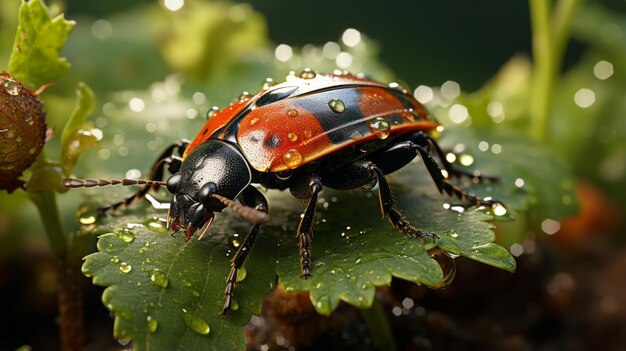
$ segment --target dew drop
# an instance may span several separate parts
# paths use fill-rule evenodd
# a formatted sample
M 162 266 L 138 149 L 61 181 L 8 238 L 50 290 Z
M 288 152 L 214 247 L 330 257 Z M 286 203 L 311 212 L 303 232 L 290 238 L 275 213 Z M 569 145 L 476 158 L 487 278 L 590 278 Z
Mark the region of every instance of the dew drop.
M 294 117 L 298 116 L 298 111 L 295 109 L 290 109 L 287 111 L 287 115 L 290 117 Z
M 182 317 L 185 323 L 190 329 L 199 334 L 204 335 L 208 335 L 210 332 L 210 326 L 205 320 L 193 313 L 183 310 L 183 314 Z
M 293 169 L 298 167 L 302 162 L 303 161 L 302 156 L 297 150 L 293 149 L 291 149 L 284 154 L 283 158 L 283 162 L 288 168 Z
M 132 266 L 125 262 L 122 262 L 118 268 L 121 273 L 127 274 L 132 270 Z
M 305 68 L 300 74 L 300 78 L 305 79 L 312 79 L 316 77 L 316 72 L 314 71 L 310 68 Z
M 11 78 L 7 78 L 3 85 L 3 89 L 9 94 L 15 96 L 19 95 L 19 89 L 20 91 L 19 83 Z
M 507 213 L 507 209 L 501 204 L 500 203 L 496 203 L 493 207 L 493 211 L 494 215 L 499 216 L 503 216 Z
M 246 268 L 245 267 L 241 267 L 237 272 L 236 282 L 238 282 L 242 281 L 246 278 L 247 274 Z
M 126 229 L 123 229 L 123 230 L 116 233 L 117 238 L 118 238 L 124 242 L 126 243 L 130 243 L 134 241 L 136 239 L 135 238 L 134 234 L 130 231 Z
M 168 286 L 169 281 L 167 275 L 164 273 L 156 269 L 151 269 L 150 272 L 150 279 L 152 283 L 153 284 L 157 286 L 162 287 L 164 288 Z
M 345 105 L 343 101 L 339 99 L 331 99 L 328 104 L 331 109 L 336 113 L 341 113 L 345 111 Z
M 473 164 L 474 163 L 474 159 L 471 155 L 467 154 L 464 154 L 459 157 L 459 161 L 461 165 L 465 166 L 469 166 Z
M 390 125 L 384 118 L 378 117 L 369 122 L 369 126 L 373 134 L 375 134 L 378 138 L 382 139 L 386 139 L 390 134 L 391 129 Z
M 79 218 L 79 222 L 84 225 L 88 225 L 93 224 L 96 222 L 96 217 L 93 215 L 87 215 L 87 216 Z
M 240 94 L 239 99 L 239 101 L 245 101 L 249 100 L 251 96 L 249 92 L 248 91 L 244 91 Z
M 120 258 L 118 256 L 114 256 L 109 260 L 113 263 L 118 263 L 120 262 Z
M 452 283 L 456 274 L 456 266 L 454 258 L 446 252 L 440 249 L 436 248 L 429 252 L 430 257 L 434 259 L 440 266 L 443 272 L 443 278 L 439 284 L 438 287 L 442 288 Z
M 216 112 L 220 111 L 218 106 L 213 106 L 208 110 L 206 118 L 208 119 L 214 116 Z
M 288 135 L 288 139 L 293 142 L 297 141 L 298 137 L 299 136 L 295 133 L 291 132 Z
M 262 85 L 262 90 L 266 90 L 277 84 L 276 83 L 272 78 L 266 78 Z
M 37 150 L 37 148 L 35 147 L 33 147 L 29 149 L 28 153 L 31 154 L 35 154 Z
M 325 296 L 322 296 L 316 303 L 315 305 L 317 310 L 320 311 L 329 311 L 330 309 L 330 304 L 329 297 Z
M 151 315 L 150 317 L 149 315 L 147 318 L 147 328 L 150 333 L 155 333 L 157 330 L 158 326 L 158 322 L 156 319 L 152 319 Z
M 231 305 L 230 309 L 234 311 L 238 310 L 239 306 L 236 300 L 232 299 L 234 300 L 231 300 Z

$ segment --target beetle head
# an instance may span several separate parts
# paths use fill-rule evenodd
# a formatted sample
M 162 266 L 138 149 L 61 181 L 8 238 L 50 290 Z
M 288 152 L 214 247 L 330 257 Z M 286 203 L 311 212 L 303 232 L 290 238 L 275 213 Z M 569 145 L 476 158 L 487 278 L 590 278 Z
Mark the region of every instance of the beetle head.
M 249 186 L 252 175 L 247 161 L 238 149 L 234 146 L 221 140 L 209 139 L 195 148 L 185 159 L 182 163 L 179 171 L 170 177 L 167 182 L 167 189 L 173 194 L 168 217 L 168 224 L 172 230 L 185 229 L 187 241 L 196 230 L 206 225 L 204 232 L 209 228 L 214 216 L 214 212 L 221 212 L 226 206 L 244 208 L 233 201 L 245 187 Z

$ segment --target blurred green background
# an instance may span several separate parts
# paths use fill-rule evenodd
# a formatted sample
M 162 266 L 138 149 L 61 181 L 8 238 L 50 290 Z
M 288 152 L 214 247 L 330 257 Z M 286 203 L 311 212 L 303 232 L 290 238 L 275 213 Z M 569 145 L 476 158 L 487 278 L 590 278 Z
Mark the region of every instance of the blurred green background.
M 313 2 L 261 1 L 239 2 L 187 0 L 181 10 L 169 11 L 162 5 L 175 6 L 177 1 L 48 1 L 48 5 L 78 23 L 63 53 L 73 65 L 70 73 L 44 94 L 49 125 L 59 131 L 73 107 L 76 82 L 84 81 L 95 91 L 97 102 L 92 125 L 104 131 L 101 150 L 89 150 L 74 173 L 87 177 L 123 177 L 131 169 L 138 177 L 152 163 L 152 154 L 181 137 L 192 138 L 204 121 L 203 117 L 212 105 L 224 106 L 245 90 L 254 92 L 268 75 L 278 81 L 290 70 L 310 66 L 321 72 L 337 68 L 338 51 L 348 52 L 353 62 L 343 69 L 362 71 L 384 81 L 400 80 L 412 88 L 429 87 L 436 97 L 424 102 L 444 124 L 454 124 L 447 110 L 452 103 L 467 105 L 474 126 L 496 129 L 502 125 L 532 135 L 528 112 L 532 73 L 532 42 L 528 1 L 425 1 L 382 3 L 378 1 L 319 1 Z M 589 346 L 603 339 L 613 327 L 625 325 L 626 296 L 595 279 L 620 280 L 626 272 L 624 242 L 624 204 L 626 200 L 626 2 L 618 0 L 585 1 L 574 15 L 571 34 L 555 84 L 547 135 L 538 141 L 565 159 L 582 182 L 579 191 L 584 212 L 581 218 L 560 224 L 562 231 L 546 242 L 539 229 L 523 223 L 502 225 L 500 242 L 516 250 L 521 261 L 521 280 L 535 278 L 545 291 L 565 271 L 578 288 L 558 290 L 575 301 L 598 299 L 598 311 L 588 306 L 589 321 L 578 314 L 556 313 L 554 318 L 572 318 L 579 324 L 558 332 L 565 334 L 596 321 L 596 333 L 575 345 Z M 24 195 L 0 193 L 0 285 L 5 294 L 0 311 L 13 321 L 2 333 L 1 349 L 12 349 L 24 343 L 52 350 L 48 340 L 56 340 L 55 273 L 51 266 L 47 243 L 35 211 Z M 88 345 L 95 350 L 120 347 L 110 337 L 110 320 L 98 302 L 99 295 L 86 279 L 88 317 L 94 315 L 87 332 Z M 0 62 L 6 62 L 13 42 L 19 1 L 5 0 L 0 7 Z M 74 212 L 82 197 L 78 194 L 65 194 L 59 204 L 67 228 L 76 228 Z M 362 34 L 362 41 L 351 47 L 341 40 L 347 28 L 355 28 Z M 293 48 L 291 58 L 283 63 L 275 49 L 281 43 Z M 494 100 L 505 107 L 506 120 L 487 106 Z M 535 246 L 545 245 L 555 256 L 537 258 Z M 532 260 L 543 262 L 546 272 L 525 267 Z M 443 84 L 452 80 L 452 94 L 448 100 Z M 60 149 L 53 139 L 50 154 Z M 547 292 L 538 299 L 555 297 Z M 590 274 L 590 264 L 598 267 Z

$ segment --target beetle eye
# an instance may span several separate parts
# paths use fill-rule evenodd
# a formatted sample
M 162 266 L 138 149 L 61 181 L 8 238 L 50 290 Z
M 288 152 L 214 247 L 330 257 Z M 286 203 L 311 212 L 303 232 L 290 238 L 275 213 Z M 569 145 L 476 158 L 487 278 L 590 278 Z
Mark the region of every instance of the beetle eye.
M 210 182 L 203 185 L 198 194 L 198 198 L 200 203 L 206 204 L 208 201 L 210 197 L 210 195 L 216 193 L 217 189 L 216 183 Z
M 167 181 L 166 185 L 167 189 L 170 193 L 174 194 L 179 184 L 181 177 L 180 173 L 175 173 L 177 174 L 172 175 Z

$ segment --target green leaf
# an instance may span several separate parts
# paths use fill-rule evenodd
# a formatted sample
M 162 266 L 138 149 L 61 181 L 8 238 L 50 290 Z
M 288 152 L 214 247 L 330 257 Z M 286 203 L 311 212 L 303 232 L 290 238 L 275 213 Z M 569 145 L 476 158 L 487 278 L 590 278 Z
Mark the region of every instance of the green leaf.
M 408 238 L 402 235 L 380 216 L 376 195 L 372 193 L 326 193 L 321 203 L 331 202 L 327 208 L 321 211 L 322 222 L 317 225 L 314 242 L 312 278 L 300 279 L 300 267 L 296 241 L 284 239 L 280 252 L 284 255 L 280 260 L 277 269 L 281 283 L 287 291 L 309 291 L 316 311 L 327 316 L 343 301 L 360 308 L 368 308 L 372 304 L 375 286 L 389 285 L 392 276 L 435 288 L 443 284 L 444 274 L 436 261 L 428 255 L 428 251 L 437 247 L 456 255 L 460 255 L 511 271 L 515 270 L 515 262 L 506 249 L 492 243 L 494 237 L 491 224 L 487 223 L 493 216 L 475 208 L 450 210 L 444 208 L 444 203 L 451 202 L 449 198 L 440 195 L 421 163 L 410 165 L 390 177 L 395 181 L 392 185 L 398 196 L 398 206 L 415 226 L 438 235 L 438 240 L 427 239 L 421 240 Z
M 82 270 L 85 275 L 92 276 L 95 284 L 107 287 L 103 295 L 103 303 L 115 316 L 114 334 L 116 338 L 133 341 L 137 350 L 207 349 L 214 350 L 236 350 L 245 348 L 242 328 L 249 320 L 252 313 L 260 314 L 261 298 L 274 284 L 273 266 L 269 262 L 272 257 L 265 244 L 259 243 L 254 254 L 260 264 L 248 265 L 246 277 L 238 283 L 235 299 L 238 308 L 225 317 L 219 314 L 222 308 L 226 276 L 229 271 L 229 256 L 234 248 L 226 243 L 223 235 L 211 235 L 208 240 L 185 242 L 182 234 L 174 238 L 165 230 L 163 219 L 152 218 L 123 217 L 124 224 L 115 223 L 113 232 L 100 236 L 98 243 L 99 252 L 86 257 Z M 215 226 L 218 231 L 225 230 L 231 221 L 225 220 Z M 100 227 L 99 232 L 107 231 L 106 227 Z
M 9 60 L 8 72 L 22 81 L 37 86 L 49 83 L 67 71 L 70 65 L 65 58 L 60 57 L 60 52 L 64 45 L 69 34 L 75 26 L 75 22 L 65 20 L 62 14 L 52 19 L 42 0 L 32 0 L 22 3 L 19 12 L 19 24 L 16 35 L 12 54 Z
M 77 93 L 77 105 L 66 123 L 61 136 L 62 151 L 61 158 L 63 173 L 67 176 L 70 174 L 76 163 L 80 154 L 90 148 L 98 146 L 101 135 L 93 130 L 90 124 L 86 122 L 87 118 L 92 113 L 94 106 L 94 95 L 91 89 L 84 82 L 79 82 Z
M 513 271 L 516 264 L 506 250 L 491 243 L 494 238 L 489 214 L 473 208 L 460 212 L 444 209 L 444 202 L 449 200 L 439 194 L 422 165 L 416 164 L 406 168 L 393 177 L 399 200 L 399 206 L 413 223 L 423 229 L 437 233 L 440 239 L 436 241 L 428 238 L 423 241 L 404 237 L 385 220 L 381 220 L 376 197 L 370 192 L 357 193 L 337 192 L 326 189 L 321 203 L 313 249 L 313 276 L 307 280 L 300 278 L 300 264 L 295 234 L 302 206 L 286 192 L 268 192 L 272 221 L 262 229 L 262 234 L 247 264 L 246 279 L 237 285 L 237 304 L 255 308 L 238 310 L 241 323 L 260 306 L 263 292 L 270 286 L 276 273 L 287 291 L 309 291 L 315 308 L 322 314 L 329 315 L 342 300 L 363 309 L 371 306 L 376 286 L 389 285 L 392 276 L 433 287 L 440 287 L 445 276 L 439 265 L 427 252 L 438 245 L 453 253 Z M 211 229 L 208 241 L 183 243 L 182 238 L 173 239 L 166 235 L 152 233 L 140 226 L 132 224 L 134 240 L 129 244 L 120 239 L 126 224 L 113 225 L 118 234 L 102 235 L 98 245 L 100 252 L 87 258 L 84 269 L 98 285 L 111 286 L 104 295 L 105 304 L 118 315 L 116 326 L 116 337 L 143 340 L 149 335 L 146 317 L 156 318 L 176 326 L 176 330 L 185 330 L 185 325 L 180 316 L 182 308 L 194 311 L 211 325 L 237 326 L 218 314 L 223 300 L 224 279 L 228 271 L 226 235 L 231 235 L 230 241 L 241 240 L 241 234 L 233 238 L 234 233 L 246 233 L 249 226 L 227 210 Z M 169 277 L 168 287 L 161 289 L 168 298 L 160 298 L 163 308 L 153 312 L 150 303 L 157 304 L 148 275 L 155 268 Z M 185 281 L 196 289 L 203 286 L 203 296 L 212 296 L 212 302 L 200 305 L 194 304 L 193 289 L 184 289 Z M 174 337 L 174 340 L 159 340 L 159 344 L 195 345 L 195 341 Z M 211 345 L 219 345 L 227 331 L 217 331 Z M 127 275 L 120 271 L 122 261 L 134 268 Z M 145 219 L 133 220 L 121 217 L 121 222 L 144 223 Z
M 480 170 L 483 174 L 496 176 L 500 179 L 496 183 L 472 184 L 469 189 L 483 196 L 491 196 L 505 204 L 509 212 L 513 215 L 518 211 L 530 210 L 537 219 L 551 218 L 557 220 L 578 213 L 578 204 L 575 194 L 575 182 L 574 177 L 566 163 L 557 155 L 523 135 L 511 130 L 503 129 L 488 130 L 450 126 L 446 128 L 440 144 L 449 150 L 464 149 L 457 158 L 457 166 L 463 168 L 458 162 L 463 162 L 464 154 L 471 157 L 471 168 Z

